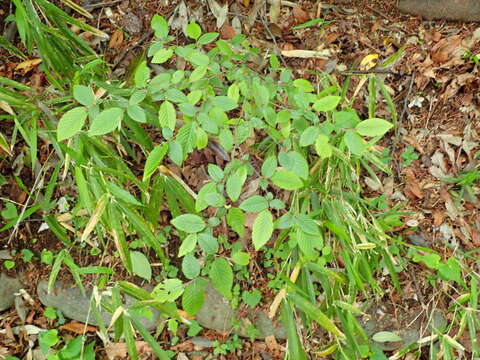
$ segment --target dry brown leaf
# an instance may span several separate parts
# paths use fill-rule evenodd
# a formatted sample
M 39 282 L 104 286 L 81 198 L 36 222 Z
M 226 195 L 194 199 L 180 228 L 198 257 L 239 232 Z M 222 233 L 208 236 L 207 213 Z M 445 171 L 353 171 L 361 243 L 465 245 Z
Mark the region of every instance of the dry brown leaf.
M 270 19 L 270 23 L 277 23 L 278 20 L 281 12 L 281 0 L 273 0 L 270 7 L 269 17 Z
M 114 33 L 112 35 L 109 42 L 109 48 L 111 48 L 118 49 L 121 45 L 123 43 L 124 37 L 123 31 L 119 30 L 121 29 L 116 29 Z
M 171 350 L 181 352 L 181 351 L 185 351 L 190 352 L 195 350 L 195 347 L 192 341 L 193 340 L 188 340 L 171 347 Z
M 420 185 L 417 181 L 418 178 L 414 173 L 412 169 L 406 169 L 405 171 L 405 175 L 406 191 L 412 194 L 417 198 L 422 200 L 424 196 Z
M 433 225 L 437 227 L 438 227 L 443 223 L 445 218 L 445 214 L 443 210 L 437 209 L 435 210 L 434 210 L 432 215 L 433 217 Z
M 24 75 L 30 71 L 42 62 L 43 61 L 39 58 L 35 58 L 37 59 L 32 59 L 24 61 L 18 64 L 15 68 L 15 70 L 17 70 L 21 71 L 23 75 Z
M 292 11 L 292 14 L 298 24 L 300 24 L 304 23 L 310 19 L 310 18 L 307 12 L 304 11 L 304 10 L 297 6 L 295 6 Z
M 236 34 L 236 32 L 234 28 L 227 22 L 226 21 L 220 29 L 220 35 L 221 39 L 227 40 L 231 40 Z
M 63 330 L 64 330 L 68 331 L 72 333 L 81 335 L 87 332 L 93 332 L 98 331 L 96 327 L 79 322 L 75 321 L 71 321 L 71 322 L 65 324 L 59 327 Z
M 432 48 L 431 53 L 431 57 L 433 61 L 439 63 L 443 63 L 451 59 L 458 50 L 460 49 L 461 45 L 462 39 L 460 35 L 455 35 L 441 40 Z
M 107 356 L 109 360 L 124 359 L 128 359 L 128 351 L 126 343 L 111 343 L 106 346 L 105 349 Z M 148 353 L 152 353 L 152 350 L 146 341 L 136 341 L 135 343 L 137 351 L 139 355 Z

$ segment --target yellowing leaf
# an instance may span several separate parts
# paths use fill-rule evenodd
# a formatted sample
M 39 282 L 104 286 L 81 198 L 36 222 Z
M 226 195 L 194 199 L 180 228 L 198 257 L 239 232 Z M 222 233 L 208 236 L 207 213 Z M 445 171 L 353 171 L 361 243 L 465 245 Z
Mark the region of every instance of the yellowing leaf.
M 373 68 L 377 65 L 379 57 L 379 55 L 377 54 L 369 54 L 363 58 L 360 64 L 360 69 L 363 70 L 369 70 Z

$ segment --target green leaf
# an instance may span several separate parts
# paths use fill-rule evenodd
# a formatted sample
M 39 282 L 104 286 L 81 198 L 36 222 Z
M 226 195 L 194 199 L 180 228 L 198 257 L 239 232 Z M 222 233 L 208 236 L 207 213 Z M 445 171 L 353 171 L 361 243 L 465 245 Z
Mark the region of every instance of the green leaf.
M 313 105 L 313 109 L 320 112 L 324 112 L 334 110 L 340 102 L 341 98 L 342 97 L 338 96 L 330 95 L 331 96 L 326 96 L 315 101 Z
M 234 252 L 231 256 L 233 262 L 234 262 L 239 265 L 245 266 L 249 264 L 250 259 L 250 255 L 248 253 L 244 252 Z
M 252 239 L 254 247 L 257 251 L 263 247 L 268 241 L 271 237 L 273 233 L 273 216 L 268 210 L 264 210 L 258 214 L 253 224 L 252 233 Z
M 93 120 L 91 126 L 89 130 L 89 135 L 92 136 L 99 135 L 103 135 L 108 133 L 118 128 L 123 118 L 124 114 L 123 109 L 117 107 L 113 107 L 103 111 L 98 114 Z
M 155 172 L 162 161 L 168 150 L 168 143 L 163 143 L 165 144 L 155 146 L 148 156 L 145 164 L 143 176 L 142 182 L 151 177 L 154 172 Z
M 167 61 L 172 57 L 174 52 L 172 48 L 162 48 L 155 53 L 151 61 L 152 63 L 157 64 L 161 64 Z
M 95 97 L 93 92 L 92 89 L 86 86 L 82 85 L 74 85 L 73 88 L 73 95 L 76 101 L 77 100 L 81 105 L 88 106 L 92 106 L 95 102 Z
M 141 203 L 132 195 L 128 192 L 117 185 L 113 183 L 107 181 L 106 186 L 109 192 L 118 200 L 120 200 L 132 205 L 137 206 L 142 206 L 142 203 Z
M 232 132 L 227 128 L 223 128 L 219 134 L 219 142 L 221 146 L 225 149 L 225 151 L 229 152 L 232 150 L 234 141 Z
M 134 78 L 135 86 L 141 88 L 146 86 L 148 81 L 150 77 L 150 69 L 147 65 L 147 61 L 143 61 L 136 67 Z
M 173 219 L 171 222 L 176 228 L 182 231 L 189 233 L 197 233 L 201 231 L 205 228 L 205 223 L 202 218 L 196 215 L 190 214 L 183 214 Z
M 173 104 L 167 100 L 165 100 L 160 106 L 158 115 L 159 119 L 159 122 L 161 127 L 168 128 L 173 131 L 175 129 L 176 121 L 176 112 L 175 108 Z
M 233 283 L 233 272 L 231 267 L 227 260 L 223 258 L 216 258 L 213 262 L 210 271 L 209 275 L 212 282 L 213 287 L 219 292 L 227 298 L 231 299 L 232 295 L 231 290 Z
M 329 143 L 329 139 L 326 135 L 322 134 L 319 134 L 315 142 L 315 149 L 318 155 L 323 159 L 327 158 L 331 156 L 333 152 L 331 145 Z
M 211 33 L 206 33 L 200 36 L 199 40 L 198 38 L 198 43 L 203 45 L 208 44 L 214 41 L 218 38 L 219 34 L 220 33 L 213 32 L 209 32 Z
M 242 301 L 250 307 L 253 308 L 260 302 L 261 298 L 261 292 L 256 289 L 252 291 L 243 291 L 242 294 Z
M 227 96 L 215 96 L 212 100 L 212 104 L 219 107 L 220 108 L 225 111 L 229 111 L 235 109 L 238 105 L 238 103 L 232 99 Z
M 208 66 L 202 65 L 204 66 L 199 66 L 193 70 L 189 78 L 189 82 L 194 82 L 203 78 L 205 75 L 208 69 Z M 200 91 L 200 97 L 202 93 Z
M 182 263 L 182 271 L 186 278 L 191 279 L 193 279 L 197 277 L 200 273 L 201 266 L 200 265 L 198 261 L 194 256 L 192 253 L 189 253 L 184 256 Z
M 241 193 L 242 187 L 244 184 L 247 177 L 247 171 L 246 167 L 242 166 L 227 178 L 226 187 L 226 191 L 228 195 L 233 202 L 237 201 Z
M 375 137 L 373 136 L 382 136 L 392 128 L 393 124 L 385 120 L 378 118 L 371 118 L 366 120 L 362 121 L 356 125 L 357 132 L 363 136 Z
M 346 131 L 344 138 L 345 143 L 350 151 L 354 154 L 358 156 L 361 156 L 366 148 L 365 142 L 363 140 L 356 132 L 352 131 Z
M 282 303 L 282 313 L 281 311 L 282 322 L 284 325 L 287 337 L 288 350 L 289 358 L 297 360 L 308 360 L 307 356 L 300 341 L 298 333 L 297 324 L 294 316 L 295 312 L 292 305 L 288 302 L 284 300 Z
M 268 209 L 269 205 L 267 199 L 259 195 L 254 195 L 249 198 L 245 200 L 241 203 L 239 207 L 243 210 L 247 212 L 256 213 Z
M 178 258 L 179 257 L 181 257 L 187 254 L 192 252 L 195 248 L 196 244 L 197 244 L 198 236 L 197 234 L 190 234 L 185 238 L 184 238 L 179 248 Z
M 208 255 L 212 255 L 216 253 L 217 253 L 219 246 L 217 239 L 211 235 L 206 233 L 202 233 L 198 235 L 198 242 L 202 250 Z
M 243 237 L 245 232 L 245 215 L 241 209 L 235 207 L 231 207 L 228 211 L 227 216 L 227 223 L 239 236 Z
M 186 35 L 191 38 L 195 40 L 197 40 L 201 35 L 201 27 L 195 22 L 191 22 L 187 25 L 186 30 Z
M 208 173 L 211 178 L 215 181 L 218 182 L 222 180 L 224 176 L 224 172 L 223 171 L 218 165 L 214 164 L 208 164 Z
M 261 173 L 263 177 L 269 178 L 274 175 L 275 171 L 277 167 L 277 160 L 275 156 L 268 156 L 264 161 L 261 168 Z
M 461 267 L 458 261 L 458 260 L 453 257 L 450 257 L 447 261 L 447 263 L 443 263 L 439 265 L 438 270 L 439 274 L 443 279 L 447 280 L 451 280 L 456 282 L 461 285 L 465 284 L 464 283 L 464 282 L 461 275 Z
M 132 262 L 133 272 L 135 274 L 139 276 L 148 281 L 150 281 L 152 275 L 151 266 L 147 258 L 142 252 L 136 251 L 130 251 L 130 257 Z
M 299 142 L 300 146 L 305 147 L 313 144 L 317 138 L 320 132 L 320 130 L 318 126 L 310 126 L 303 131 L 300 137 L 300 138 Z
M 161 16 L 157 14 L 155 14 L 152 18 L 151 23 L 151 27 L 155 32 L 155 37 L 159 39 L 167 38 L 169 30 L 167 21 Z
M 376 333 L 372 336 L 372 340 L 373 340 L 380 343 L 389 342 L 399 342 L 404 340 L 400 337 L 400 336 L 393 332 L 387 331 L 381 331 Z
M 127 109 L 127 113 L 130 118 L 137 122 L 141 123 L 145 123 L 146 121 L 146 114 L 143 108 L 138 105 L 129 105 Z
M 304 185 L 300 177 L 291 171 L 287 170 L 278 170 L 271 179 L 274 184 L 279 187 L 286 190 L 296 190 L 302 188 Z
M 201 308 L 204 302 L 205 293 L 205 289 L 208 284 L 207 280 L 203 278 L 197 278 L 188 285 L 185 289 L 182 298 L 182 307 L 188 314 L 192 315 L 196 315 Z
M 287 153 L 281 152 L 278 156 L 279 162 L 282 167 L 286 169 L 291 171 L 296 174 L 301 178 L 306 179 L 308 178 L 308 174 L 309 168 L 308 163 L 304 157 L 299 153 L 295 151 L 292 151 Z
M 174 301 L 181 296 L 184 290 L 183 284 L 181 280 L 175 278 L 173 279 L 166 279 L 161 283 L 155 286 L 156 287 L 152 290 L 152 294 L 156 300 L 163 302 L 170 302 Z
M 57 133 L 57 140 L 62 141 L 72 137 L 80 131 L 84 125 L 87 117 L 87 109 L 84 107 L 77 107 L 70 110 L 63 115 L 60 119 L 58 124 Z
M 314 90 L 314 88 L 310 82 L 310 81 L 307 80 L 302 78 L 300 78 L 293 81 L 293 86 L 304 92 L 313 92 Z
M 198 212 L 202 211 L 207 208 L 209 204 L 206 200 L 207 193 L 208 194 L 209 194 L 213 192 L 217 192 L 216 185 L 216 184 L 212 182 L 208 182 L 210 183 L 205 184 L 200 190 L 197 195 L 197 198 L 195 204 L 195 210 Z
M 177 141 L 173 141 L 169 143 L 168 155 L 171 160 L 176 164 L 180 166 L 182 164 L 184 155 L 182 145 Z

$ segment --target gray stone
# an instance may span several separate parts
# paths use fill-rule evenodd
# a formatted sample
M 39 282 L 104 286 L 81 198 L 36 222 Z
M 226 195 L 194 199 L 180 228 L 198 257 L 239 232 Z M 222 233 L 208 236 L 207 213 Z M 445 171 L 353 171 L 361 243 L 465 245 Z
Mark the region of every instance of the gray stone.
M 214 347 L 214 341 L 203 337 L 194 336 L 196 337 L 192 337 L 191 340 L 194 346 L 200 348 L 207 348 Z
M 96 318 L 93 312 L 89 310 L 92 303 L 92 289 L 86 289 L 86 296 L 82 295 L 80 289 L 76 286 L 66 285 L 58 280 L 50 294 L 47 293 L 48 285 L 47 281 L 40 281 L 37 287 L 37 292 L 39 299 L 43 305 L 53 307 L 59 310 L 67 317 L 74 320 L 96 326 L 98 326 Z M 157 325 L 160 315 L 157 310 L 152 309 L 153 316 L 151 320 L 145 317 L 141 317 L 141 321 L 145 327 L 149 330 L 155 329 Z M 100 309 L 100 313 L 105 326 L 109 326 L 112 316 L 104 310 Z M 129 296 L 125 301 L 127 305 L 135 301 Z M 110 297 L 104 294 L 103 297 L 108 302 Z
M 230 305 L 228 300 L 211 286 L 207 286 L 205 290 L 205 299 L 204 304 L 196 316 L 196 319 L 202 327 L 215 330 L 221 332 L 229 332 L 245 337 L 249 337 L 247 330 L 250 323 L 259 331 L 257 338 L 262 339 L 273 334 L 277 339 L 286 339 L 285 331 L 281 325 L 274 324 L 272 320 L 268 318 L 267 314 L 261 310 L 248 310 L 246 315 L 239 316 L 238 311 L 233 309 Z M 240 322 L 240 326 L 233 326 L 234 322 Z
M 427 19 L 442 19 L 449 20 L 472 21 L 480 21 L 480 2 L 477 0 L 399 0 L 398 7 L 400 11 L 421 16 Z
M 0 312 L 7 309 L 14 305 L 15 297 L 15 293 L 19 291 L 22 287 L 21 282 L 17 279 L 6 275 L 0 272 Z

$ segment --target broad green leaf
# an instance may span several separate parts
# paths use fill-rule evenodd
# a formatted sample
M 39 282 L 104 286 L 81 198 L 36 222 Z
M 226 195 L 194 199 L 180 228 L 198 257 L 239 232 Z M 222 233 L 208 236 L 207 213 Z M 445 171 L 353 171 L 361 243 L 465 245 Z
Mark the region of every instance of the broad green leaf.
M 241 209 L 235 207 L 231 207 L 228 211 L 227 216 L 227 223 L 239 236 L 243 237 L 245 232 L 245 215 Z M 268 202 L 267 205 L 268 207 Z
M 339 103 L 342 97 L 338 96 L 330 95 L 331 96 L 326 96 L 315 101 L 313 105 L 313 109 L 317 111 L 322 112 L 330 111 L 335 109 Z
M 151 266 L 146 256 L 142 253 L 138 251 L 130 251 L 130 257 L 132 262 L 133 272 L 133 273 L 139 276 L 148 281 L 150 281 L 152 275 Z
M 218 165 L 214 164 L 208 164 L 208 173 L 211 178 L 215 181 L 218 182 L 222 180 L 224 176 L 224 172 L 223 171 Z
M 301 188 L 304 186 L 303 182 L 300 177 L 291 171 L 287 170 L 279 170 L 272 176 L 271 180 L 275 185 L 283 189 L 288 190 L 296 190 Z
M 195 22 L 190 22 L 187 26 L 185 30 L 186 30 L 186 35 L 191 38 L 195 40 L 197 40 L 201 35 L 201 29 L 199 25 Z
M 344 136 L 344 139 L 345 143 L 350 151 L 354 154 L 358 156 L 362 155 L 364 151 L 366 148 L 365 142 L 363 140 L 356 132 L 352 131 L 347 131 Z
M 172 56 L 174 52 L 172 48 L 162 48 L 155 53 L 151 61 L 152 63 L 157 64 L 161 64 L 169 60 Z
M 274 175 L 275 171 L 277 167 L 277 160 L 275 156 L 268 156 L 264 161 L 261 168 L 261 173 L 263 177 L 269 178 Z
M 127 191 L 115 184 L 107 181 L 106 185 L 109 192 L 118 200 L 120 200 L 132 205 L 137 206 L 142 206 L 142 204 L 132 195 Z
M 211 266 L 209 275 L 213 286 L 216 290 L 230 300 L 232 296 L 231 290 L 233 283 L 233 272 L 231 267 L 227 260 L 218 256 L 213 262 Z
M 461 275 L 461 267 L 458 261 L 458 260 L 453 257 L 450 257 L 447 262 L 448 263 L 441 263 L 438 268 L 439 275 L 444 279 L 447 280 L 457 281 L 456 282 L 461 285 L 465 283 L 464 282 Z
M 180 166 L 182 164 L 184 155 L 182 145 L 177 141 L 173 141 L 169 143 L 168 154 L 169 158 L 176 164 Z
M 220 108 L 225 111 L 229 111 L 234 109 L 238 106 L 237 102 L 230 98 L 226 96 L 215 96 L 212 100 L 212 104 Z
M 222 129 L 219 135 L 219 142 L 221 146 L 225 149 L 225 151 L 229 152 L 232 150 L 234 141 L 232 132 L 227 128 L 223 128 L 225 129 Z
M 138 89 L 140 90 L 135 90 L 131 96 L 130 97 L 129 101 L 129 105 L 137 105 L 142 102 L 145 98 L 147 94 L 147 90 L 145 89 Z
M 190 52 L 186 58 L 190 63 L 196 67 L 199 66 L 205 66 L 209 64 L 210 60 L 209 56 L 202 52 L 197 50 L 194 50 Z
M 247 212 L 256 213 L 268 209 L 269 205 L 267 199 L 259 195 L 254 195 L 249 198 L 245 200 L 241 203 L 239 207 L 243 210 Z
M 95 102 L 95 97 L 93 92 L 92 89 L 86 86 L 82 85 L 74 85 L 73 88 L 73 95 L 76 101 L 77 100 L 81 105 L 88 106 L 92 106 Z
M 86 107 L 77 107 L 70 110 L 63 115 L 60 119 L 58 124 L 57 133 L 57 140 L 60 141 L 70 138 L 75 135 L 81 130 L 85 123 L 88 114 Z
M 308 358 L 304 350 L 299 337 L 298 333 L 297 324 L 294 316 L 295 312 L 292 305 L 288 302 L 284 300 L 282 303 L 282 322 L 285 328 L 287 339 L 289 358 L 297 360 L 307 360 Z
M 238 103 L 240 96 L 240 90 L 238 85 L 236 82 L 229 86 L 227 93 L 227 96 L 235 102 Z
M 179 257 L 181 257 L 187 254 L 192 252 L 194 250 L 198 240 L 198 235 L 196 234 L 189 234 L 188 236 L 184 238 L 179 248 L 178 258 Z
M 203 94 L 204 93 L 200 90 L 192 90 L 187 96 L 188 102 L 194 105 L 202 98 Z
M 338 130 L 342 129 L 353 128 L 357 125 L 359 121 L 359 117 L 358 116 L 355 112 L 354 110 L 348 110 L 344 111 L 338 111 L 333 113 L 333 119 L 335 126 Z
M 170 302 L 174 301 L 181 296 L 184 290 L 183 284 L 181 280 L 175 278 L 173 279 L 166 279 L 161 283 L 155 286 L 156 287 L 152 290 L 152 294 L 156 300 L 163 302 Z
M 199 66 L 194 70 L 193 70 L 189 78 L 190 83 L 191 82 L 194 82 L 203 78 L 205 75 L 207 71 L 208 67 L 206 66 Z M 200 95 L 201 97 L 201 92 Z
M 161 16 L 157 14 L 155 14 L 152 18 L 151 23 L 151 27 L 155 32 L 155 37 L 159 39 L 163 39 L 167 37 L 168 35 L 169 30 L 167 21 Z
M 302 78 L 300 78 L 293 81 L 294 88 L 295 87 L 304 92 L 313 92 L 314 90 L 314 88 L 310 82 L 310 81 L 307 80 Z
M 184 257 L 182 261 L 182 271 L 186 278 L 191 279 L 193 279 L 197 277 L 200 273 L 201 266 L 200 265 L 198 261 L 194 256 L 192 253 L 187 253 Z
M 208 144 L 209 138 L 208 140 L 208 135 L 202 128 L 198 127 L 196 129 L 196 146 L 198 150 L 204 149 Z
M 198 242 L 202 250 L 208 255 L 213 255 L 217 253 L 219 246 L 217 239 L 211 235 L 207 233 L 202 233 L 198 235 Z
M 138 105 L 129 105 L 127 109 L 127 113 L 130 118 L 137 122 L 141 123 L 145 123 L 146 121 L 146 114 L 143 108 Z
M 360 122 L 356 126 L 357 131 L 360 135 L 372 137 L 377 136 L 382 136 L 392 128 L 393 124 L 385 120 L 378 118 L 372 118 Z
M 160 108 L 158 111 L 158 121 L 160 122 L 160 126 L 168 128 L 173 131 L 177 122 L 177 112 L 175 111 L 175 107 L 170 101 L 166 100 L 160 106 Z
M 237 201 L 241 193 L 242 187 L 244 184 L 247 177 L 247 171 L 246 167 L 242 166 L 227 178 L 226 187 L 226 191 L 228 195 L 233 202 Z
M 400 336 L 393 332 L 387 331 L 381 331 L 374 334 L 373 333 L 372 340 L 373 340 L 380 343 L 389 342 L 399 342 L 404 340 L 400 337 Z
M 215 32 L 209 32 L 211 33 L 206 33 L 200 36 L 199 40 L 198 38 L 198 43 L 202 44 L 203 45 L 208 44 L 214 41 L 218 38 L 219 34 Z
M 123 118 L 124 114 L 123 109 L 117 107 L 113 107 L 103 111 L 98 114 L 93 120 L 91 126 L 89 130 L 89 135 L 92 136 L 99 135 L 103 135 L 113 131 L 118 128 Z
M 259 290 L 255 289 L 251 291 L 243 291 L 242 294 L 242 301 L 250 307 L 253 308 L 260 302 L 261 298 L 261 293 Z
M 145 164 L 142 182 L 151 177 L 151 176 L 156 170 L 162 161 L 168 150 L 168 143 L 163 143 L 165 144 L 155 146 L 148 156 Z
M 141 88 L 146 86 L 147 82 L 150 78 L 150 69 L 147 65 L 147 61 L 143 61 L 136 67 L 134 78 L 135 86 Z
M 198 213 L 199 212 L 207 208 L 209 204 L 206 200 L 206 197 L 209 193 L 216 192 L 218 193 L 216 188 L 216 184 L 212 182 L 209 182 L 202 187 L 198 193 L 195 205 L 195 209 Z
M 256 251 L 260 250 L 268 241 L 271 237 L 273 233 L 273 216 L 268 210 L 264 210 L 258 214 L 253 224 L 252 233 L 252 241 Z
M 250 259 L 250 255 L 248 253 L 244 252 L 234 252 L 231 256 L 233 262 L 234 262 L 239 265 L 245 266 L 249 264 Z
M 207 280 L 203 278 L 197 278 L 188 285 L 185 289 L 182 298 L 182 307 L 187 313 L 191 315 L 195 315 L 201 308 L 204 302 L 205 293 L 205 289 L 208 284 Z
M 320 130 L 318 126 L 310 126 L 303 131 L 300 137 L 300 141 L 299 142 L 300 146 L 304 147 L 307 146 L 314 144 L 317 137 L 320 132 Z
M 196 215 L 190 214 L 185 214 L 175 217 L 171 222 L 176 228 L 182 231 L 189 233 L 197 233 L 201 231 L 205 228 L 205 223 L 202 218 Z
M 331 156 L 333 151 L 331 146 L 329 143 L 329 139 L 326 135 L 322 134 L 319 134 L 315 142 L 315 149 L 318 155 L 323 159 L 327 158 Z
M 287 153 L 281 152 L 278 156 L 279 162 L 282 167 L 286 169 L 291 171 L 296 174 L 301 178 L 306 179 L 308 178 L 308 174 L 309 168 L 308 163 L 304 157 L 300 152 L 292 151 Z

